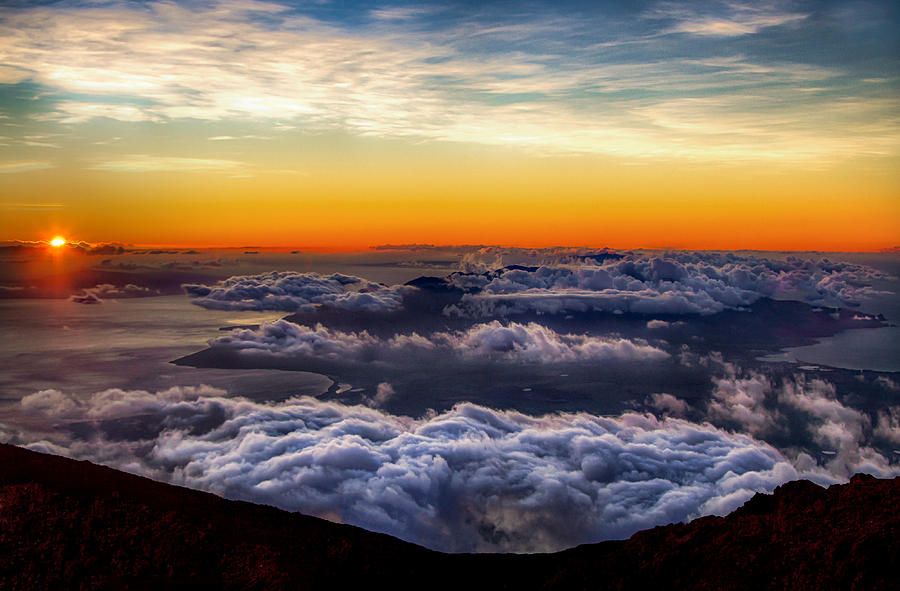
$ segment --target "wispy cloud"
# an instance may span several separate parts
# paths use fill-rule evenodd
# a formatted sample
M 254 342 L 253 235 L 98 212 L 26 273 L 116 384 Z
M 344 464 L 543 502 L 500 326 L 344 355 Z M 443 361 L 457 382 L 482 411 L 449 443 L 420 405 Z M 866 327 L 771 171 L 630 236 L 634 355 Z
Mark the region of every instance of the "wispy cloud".
M 101 162 L 88 166 L 92 170 L 97 170 L 119 172 L 145 172 L 168 171 L 207 171 L 211 170 L 226 171 L 240 171 L 244 165 L 240 162 L 229 160 L 173 157 L 166 157 L 138 154 L 134 154 L 115 160 Z
M 669 33 L 684 33 L 700 36 L 723 37 L 735 37 L 755 34 L 764 29 L 789 24 L 795 24 L 808 18 L 808 14 L 795 12 L 766 3 L 746 3 L 734 2 L 722 3 L 710 2 L 693 8 L 682 3 L 664 2 L 655 6 L 648 14 L 651 18 L 673 19 L 675 23 L 664 32 Z M 719 13 L 709 14 L 719 8 Z
M 372 10 L 369 14 L 373 19 L 385 21 L 402 21 L 411 20 L 431 13 L 435 9 L 425 6 L 406 6 L 402 7 L 391 7 L 379 8 Z
M 19 68 L 7 66 L 0 64 L 0 84 L 15 84 L 27 80 L 31 75 L 30 71 Z
M 18 161 L 14 162 L 0 162 L 0 174 L 9 174 L 32 171 L 53 168 L 53 164 L 45 161 Z
M 737 54 L 724 45 L 718 53 L 663 50 L 677 33 L 713 38 L 746 35 L 782 25 L 803 26 L 806 15 L 793 10 L 732 4 L 705 12 L 669 4 L 658 5 L 640 21 L 654 24 L 636 32 L 626 23 L 523 12 L 507 20 L 476 19 L 427 27 L 428 10 L 384 7 L 368 13 L 369 25 L 346 28 L 271 2 L 218 2 L 205 6 L 151 2 L 140 7 L 116 3 L 75 7 L 41 7 L 9 12 L 0 22 L 0 55 L 11 80 L 21 81 L 22 73 L 61 96 L 46 117 L 71 126 L 98 117 L 130 122 L 214 121 L 231 120 L 262 122 L 273 129 L 340 130 L 366 136 L 415 138 L 516 147 L 544 153 L 588 153 L 643 158 L 683 158 L 708 161 L 834 162 L 872 152 L 896 154 L 900 147 L 900 122 L 889 113 L 900 108 L 900 99 L 887 95 L 885 110 L 869 110 L 865 126 L 857 126 L 859 111 L 839 107 L 849 98 L 859 98 L 843 71 L 786 59 L 780 62 Z M 704 106 L 712 106 L 701 125 L 694 120 Z
M 152 111 L 134 105 L 124 104 L 92 103 L 69 101 L 63 101 L 55 104 L 55 112 L 52 118 L 62 123 L 70 124 L 84 122 L 94 118 L 105 118 L 131 122 L 155 120 L 160 120 L 160 116 L 154 115 Z

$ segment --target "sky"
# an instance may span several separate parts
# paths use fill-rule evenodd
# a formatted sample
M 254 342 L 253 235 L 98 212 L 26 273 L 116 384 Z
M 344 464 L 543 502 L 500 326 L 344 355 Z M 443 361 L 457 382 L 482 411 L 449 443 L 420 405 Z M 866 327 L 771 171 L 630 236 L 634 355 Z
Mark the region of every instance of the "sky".
M 469 2 L 443 3 L 206 1 L 202 2 L 4 2 L 0 17 L 0 240 L 42 240 L 58 234 L 77 240 L 139 244 L 303 246 L 345 250 L 387 243 L 554 245 L 705 249 L 874 250 L 900 245 L 900 9 L 895 2 Z

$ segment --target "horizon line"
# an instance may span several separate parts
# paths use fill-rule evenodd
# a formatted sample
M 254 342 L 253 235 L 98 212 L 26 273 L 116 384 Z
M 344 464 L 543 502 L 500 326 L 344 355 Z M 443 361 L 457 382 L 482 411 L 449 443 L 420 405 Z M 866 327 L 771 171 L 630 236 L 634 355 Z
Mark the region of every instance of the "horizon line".
M 116 241 L 94 241 L 74 239 L 67 239 L 67 245 L 116 246 L 129 250 L 194 249 L 209 251 L 230 251 L 241 250 L 267 252 L 290 252 L 294 250 L 296 254 L 315 253 L 352 253 L 425 250 L 445 250 L 483 248 L 506 248 L 524 250 L 582 249 L 599 250 L 630 251 L 670 251 L 715 252 L 812 253 L 852 253 L 897 254 L 900 250 L 900 244 L 887 246 L 877 249 L 791 248 L 764 248 L 744 247 L 726 248 L 665 245 L 616 246 L 606 245 L 572 244 L 529 245 L 510 243 L 396 243 L 332 245 L 294 245 L 252 244 L 236 245 L 185 243 L 128 243 Z M 35 240 L 11 239 L 0 240 L 0 247 L 49 245 L 50 238 Z

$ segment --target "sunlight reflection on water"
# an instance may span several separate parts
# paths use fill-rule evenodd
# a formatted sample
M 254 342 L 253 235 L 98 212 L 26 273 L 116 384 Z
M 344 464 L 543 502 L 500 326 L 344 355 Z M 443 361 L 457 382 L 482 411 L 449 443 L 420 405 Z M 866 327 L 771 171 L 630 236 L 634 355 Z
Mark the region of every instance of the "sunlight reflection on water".
M 4 400 L 11 402 L 37 390 L 52 388 L 83 395 L 107 388 L 158 390 L 177 385 L 207 384 L 260 400 L 281 399 L 297 394 L 314 395 L 324 392 L 331 384 L 331 380 L 318 374 L 291 371 L 201 369 L 171 365 L 170 361 L 205 348 L 207 340 L 222 335 L 218 328 L 261 323 L 281 317 L 279 313 L 240 312 L 203 310 L 193 306 L 185 296 L 168 296 L 103 302 L 96 305 L 77 304 L 66 300 L 34 299 L 0 300 L 0 332 L 6 336 L 0 343 L 0 356 L 6 369 L 0 377 L 0 388 Z

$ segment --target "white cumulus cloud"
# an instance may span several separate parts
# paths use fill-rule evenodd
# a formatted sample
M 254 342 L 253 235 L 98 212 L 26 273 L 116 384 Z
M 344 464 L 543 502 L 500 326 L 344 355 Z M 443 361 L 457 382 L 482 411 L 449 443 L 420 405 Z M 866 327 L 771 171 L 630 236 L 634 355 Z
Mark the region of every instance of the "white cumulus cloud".
M 183 485 L 310 514 L 334 518 L 446 551 L 549 551 L 588 542 L 625 537 L 638 530 L 705 514 L 729 512 L 755 493 L 799 477 L 794 467 L 775 448 L 745 435 L 728 433 L 709 425 L 634 413 L 602 418 L 585 413 L 535 416 L 465 404 L 419 419 L 391 415 L 365 406 L 344 406 L 304 397 L 273 404 L 256 403 L 207 388 L 158 392 L 108 390 L 81 400 L 56 391 L 43 391 L 24 398 L 21 407 L 49 422 L 94 420 L 91 435 L 78 437 L 59 430 L 28 447 L 102 462 Z M 106 435 L 111 420 L 139 417 L 156 426 L 149 434 L 129 440 Z
M 415 333 L 382 339 L 365 332 L 345 332 L 318 325 L 311 327 L 282 320 L 265 323 L 256 329 L 239 329 L 209 342 L 212 348 L 235 350 L 245 355 L 261 357 L 312 357 L 336 360 L 383 359 L 401 362 L 407 352 L 431 353 L 444 360 L 450 357 L 495 361 L 552 363 L 594 360 L 637 361 L 653 361 L 669 358 L 669 353 L 640 340 L 572 334 L 562 334 L 536 323 L 523 324 L 512 322 L 504 324 L 498 321 L 474 325 L 465 330 L 450 332 L 438 332 L 426 337 Z
M 388 312 L 402 309 L 402 294 L 416 288 L 404 286 L 387 287 L 358 277 L 336 274 L 327 276 L 316 273 L 274 272 L 247 276 L 235 276 L 211 286 L 195 284 L 187 284 L 183 286 L 186 293 L 194 299 L 193 303 L 204 308 L 223 310 L 257 310 L 310 311 L 321 305 L 352 311 Z
M 873 281 L 887 277 L 883 273 L 865 266 L 827 260 L 806 260 L 790 256 L 783 260 L 730 254 L 683 252 L 669 252 L 664 254 L 627 253 L 592 265 L 589 255 L 581 256 L 586 262 L 578 264 L 549 264 L 537 267 L 506 267 L 478 274 L 461 273 L 450 276 L 451 284 L 466 292 L 461 301 L 447 309 L 447 313 L 471 317 L 500 316 L 529 312 L 560 313 L 598 311 L 655 314 L 711 314 L 750 305 L 764 296 L 794 299 L 818 305 L 858 305 L 861 298 L 878 293 L 872 286 Z M 464 262 L 470 267 L 474 265 L 473 254 Z

